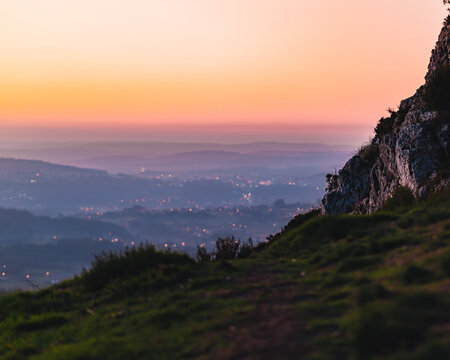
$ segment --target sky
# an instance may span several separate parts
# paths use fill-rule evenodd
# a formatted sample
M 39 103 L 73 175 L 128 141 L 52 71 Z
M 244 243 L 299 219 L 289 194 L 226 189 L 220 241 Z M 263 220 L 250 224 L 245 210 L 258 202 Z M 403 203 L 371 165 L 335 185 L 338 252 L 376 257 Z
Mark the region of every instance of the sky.
M 386 114 L 386 108 L 398 106 L 401 99 L 411 96 L 424 81 L 428 61 L 446 14 L 441 0 L 379 0 L 370 2 L 358 0 L 126 0 L 42 0 L 0 0 L 0 141 L 69 141 L 84 140 L 213 141 L 226 143 L 258 141 L 321 142 L 332 144 L 356 144 L 369 139 L 379 118 Z

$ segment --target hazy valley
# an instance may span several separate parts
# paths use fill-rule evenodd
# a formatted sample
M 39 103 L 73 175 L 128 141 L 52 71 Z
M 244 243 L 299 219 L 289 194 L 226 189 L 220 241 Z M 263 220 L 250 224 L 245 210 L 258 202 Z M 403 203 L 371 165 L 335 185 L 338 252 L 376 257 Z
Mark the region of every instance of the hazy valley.
M 340 167 L 349 152 L 339 151 L 330 154 L 331 147 L 323 145 L 266 143 L 237 145 L 238 150 L 253 152 L 240 153 L 218 150 L 229 147 L 222 145 L 172 144 L 172 152 L 183 148 L 196 149 L 202 146 L 215 150 L 160 155 L 154 158 L 125 155 L 99 158 L 90 162 L 91 168 L 50 163 L 39 160 L 0 159 L 0 245 L 3 249 L 0 263 L 4 268 L 0 290 L 8 291 L 18 288 L 31 288 L 26 276 L 30 276 L 37 285 L 44 286 L 80 273 L 83 268 L 89 266 L 95 254 L 104 251 L 118 251 L 144 243 L 155 244 L 158 248 L 184 252 L 194 256 L 198 245 L 212 248 L 217 238 L 229 235 L 245 240 L 250 238 L 257 243 L 278 230 L 294 216 L 318 205 L 325 188 L 325 172 L 331 167 Z M 143 144 L 139 146 L 117 143 L 114 151 L 126 151 L 130 147 L 135 151 L 151 151 L 162 154 L 169 151 L 166 144 Z M 62 162 L 70 163 L 70 156 L 59 147 L 46 154 L 50 157 L 59 157 Z M 74 154 L 82 153 L 82 143 L 71 150 Z M 108 144 L 103 144 L 100 149 L 111 150 Z M 33 156 L 43 156 L 37 151 Z M 115 170 L 107 165 L 114 164 Z M 100 145 L 90 144 L 94 148 Z

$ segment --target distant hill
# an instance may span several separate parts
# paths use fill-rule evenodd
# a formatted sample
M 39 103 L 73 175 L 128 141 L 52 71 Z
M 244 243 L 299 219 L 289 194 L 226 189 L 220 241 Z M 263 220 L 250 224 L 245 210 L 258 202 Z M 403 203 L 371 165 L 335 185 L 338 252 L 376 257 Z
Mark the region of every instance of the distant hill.
M 145 161 L 174 154 L 185 153 L 208 152 L 231 152 L 245 154 L 263 152 L 271 153 L 280 152 L 286 153 L 291 152 L 303 153 L 308 152 L 321 152 L 325 153 L 354 151 L 352 146 L 334 146 L 322 144 L 263 142 L 244 144 L 185 143 L 155 142 L 85 142 L 78 143 L 32 144 L 17 145 L 13 148 L 0 148 L 0 156 L 7 157 L 32 159 L 85 167 L 93 167 L 114 172 L 136 173 L 142 167 L 150 168 Z
M 123 172 L 133 174 L 159 170 L 179 174 L 205 170 L 232 169 L 251 167 L 257 167 L 269 169 L 287 169 L 292 168 L 304 169 L 313 168 L 315 173 L 342 165 L 349 155 L 350 151 L 330 151 L 323 148 L 318 151 L 278 151 L 264 150 L 250 153 L 242 152 L 217 150 L 213 151 L 201 151 L 177 153 L 155 157 L 127 156 L 110 156 L 90 158 L 74 162 L 75 165 L 99 169 L 103 169 L 113 172 Z
M 76 178 L 89 177 L 105 178 L 109 176 L 106 171 L 102 171 L 77 167 L 54 164 L 42 161 L 5 158 L 0 158 L 0 180 L 5 180 L 10 181 L 14 180 L 18 181 L 36 179 L 43 177 L 59 177 L 63 178 L 74 177 Z
M 58 240 L 87 237 L 92 238 L 109 237 L 124 237 L 131 238 L 125 227 L 96 220 L 86 220 L 70 217 L 52 218 L 44 216 L 36 216 L 26 211 L 0 208 L 0 246 L 16 244 L 31 244 L 54 243 Z
M 331 167 L 330 163 L 338 164 L 343 162 L 344 154 L 312 153 L 296 155 L 296 153 L 280 154 L 243 154 L 231 152 L 216 151 L 175 154 L 148 160 L 156 170 L 142 170 L 136 176 L 121 174 L 112 174 L 102 171 L 70 166 L 58 165 L 34 160 L 0 159 L 0 207 L 24 209 L 45 215 L 57 216 L 87 212 L 93 213 L 120 210 L 138 203 L 147 207 L 185 207 L 193 203 L 200 206 L 216 207 L 226 205 L 250 205 L 242 196 L 250 192 L 254 194 L 251 204 L 271 204 L 276 200 L 282 198 L 289 202 L 315 202 L 322 197 L 324 188 L 323 179 L 301 180 Z M 259 186 L 259 182 L 271 179 L 271 186 Z M 161 170 L 179 168 L 179 173 Z M 296 185 L 288 184 L 291 178 L 296 178 Z M 130 167 L 130 158 L 125 156 L 124 160 Z M 115 158 L 110 158 L 111 164 L 115 163 Z M 266 165 L 270 168 L 256 165 Z
M 9 208 L 20 208 L 57 215 L 61 213 L 76 213 L 85 208 L 114 208 L 121 204 L 121 200 L 137 199 L 149 193 L 161 193 L 159 180 L 150 180 L 124 175 L 111 175 L 104 171 L 52 164 L 40 161 L 12 159 L 0 159 L 0 207 Z

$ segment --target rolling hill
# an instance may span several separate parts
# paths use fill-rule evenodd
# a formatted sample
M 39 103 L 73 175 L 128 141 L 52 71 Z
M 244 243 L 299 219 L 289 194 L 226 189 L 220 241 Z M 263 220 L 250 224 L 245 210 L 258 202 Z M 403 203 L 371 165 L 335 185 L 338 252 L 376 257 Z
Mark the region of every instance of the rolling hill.
M 241 259 L 199 263 L 179 253 L 161 253 L 145 247 L 119 255 L 106 255 L 98 258 L 92 269 L 78 277 L 39 292 L 23 292 L 0 297 L 0 356 L 4 359 L 155 359 L 317 359 L 444 359 L 450 356 L 449 306 L 450 260 L 450 192 L 446 191 L 418 204 L 404 203 L 401 197 L 394 198 L 386 209 L 371 215 L 346 215 L 324 216 L 314 212 L 296 217 L 279 234 L 248 252 L 241 252 Z

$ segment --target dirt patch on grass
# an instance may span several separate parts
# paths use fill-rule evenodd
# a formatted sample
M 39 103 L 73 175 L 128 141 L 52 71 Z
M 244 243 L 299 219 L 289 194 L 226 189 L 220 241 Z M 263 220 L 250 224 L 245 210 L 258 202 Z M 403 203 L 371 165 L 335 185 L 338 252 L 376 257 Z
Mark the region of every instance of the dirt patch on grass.
M 247 289 L 238 296 L 255 305 L 255 309 L 246 318 L 244 326 L 230 324 L 226 336 L 228 345 L 212 354 L 209 358 L 218 360 L 239 359 L 251 360 L 270 359 L 298 359 L 304 350 L 302 343 L 303 335 L 305 331 L 301 320 L 293 307 L 296 301 L 296 282 L 280 281 L 278 275 L 280 271 L 261 267 L 250 275 L 236 278 L 235 283 Z

